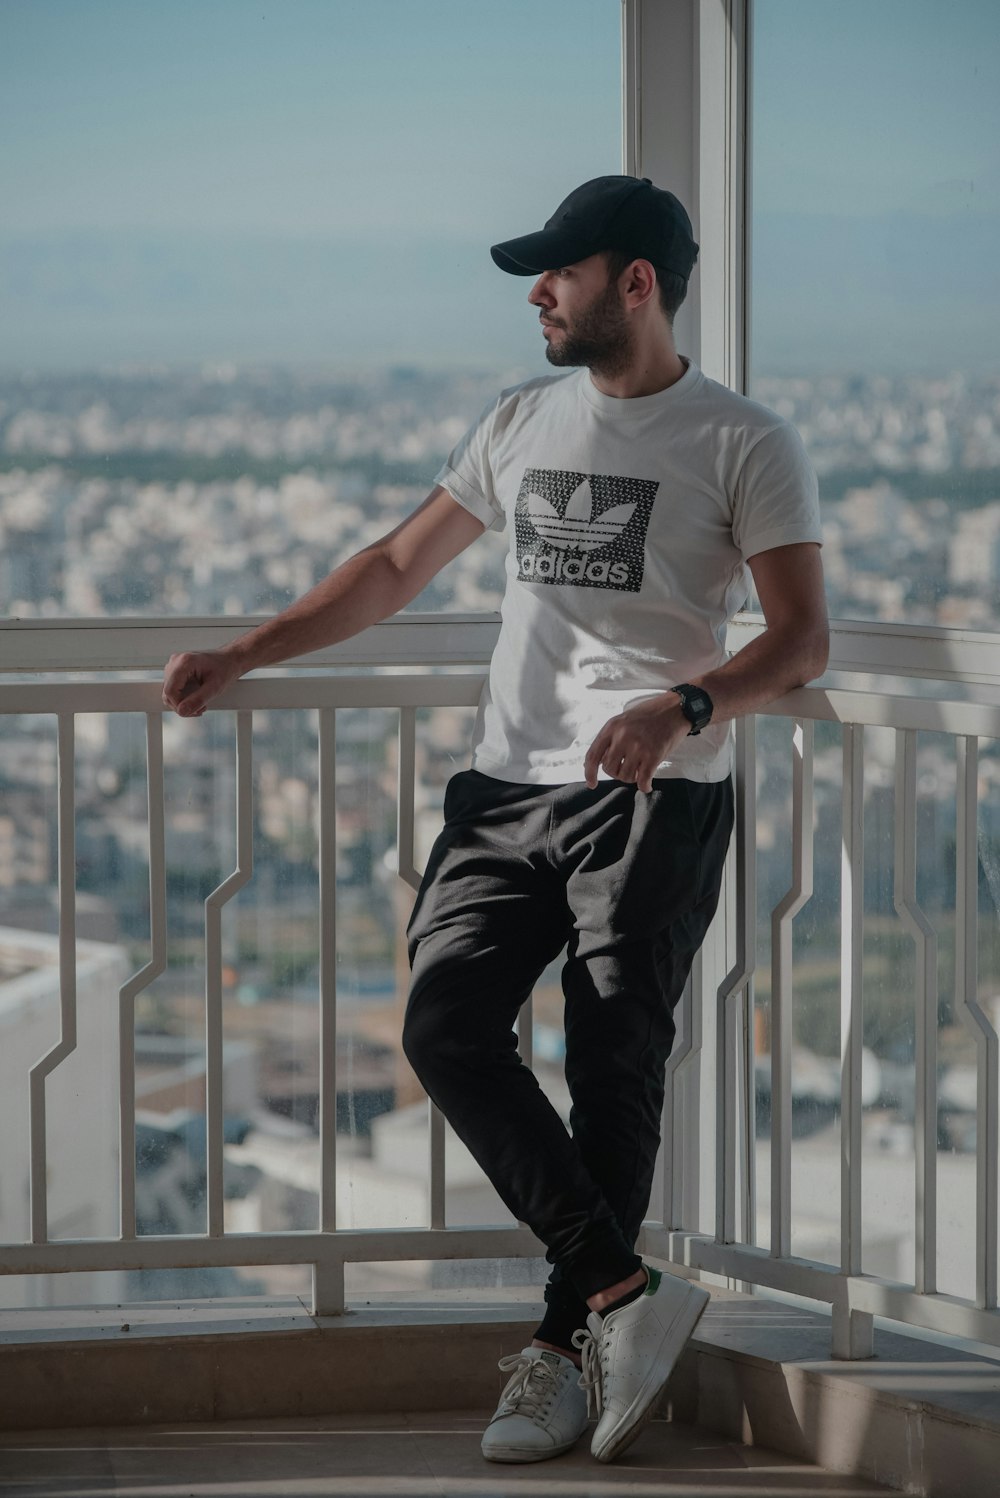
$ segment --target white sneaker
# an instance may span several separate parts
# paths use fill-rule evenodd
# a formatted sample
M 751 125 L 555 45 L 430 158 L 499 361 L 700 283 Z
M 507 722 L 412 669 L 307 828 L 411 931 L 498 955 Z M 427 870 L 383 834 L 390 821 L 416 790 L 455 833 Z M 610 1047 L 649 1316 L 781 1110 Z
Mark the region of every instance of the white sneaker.
M 703 1286 L 646 1266 L 649 1282 L 642 1296 L 603 1318 L 593 1311 L 588 1317 L 588 1330 L 573 1333 L 573 1343 L 583 1351 L 582 1387 L 588 1390 L 588 1408 L 594 1402 L 599 1419 L 590 1448 L 595 1459 L 609 1463 L 622 1453 L 638 1435 L 651 1414 L 656 1401 L 711 1297 Z
M 489 1460 L 499 1462 L 530 1462 L 554 1457 L 570 1449 L 586 1429 L 588 1400 L 581 1386 L 579 1370 L 572 1360 L 552 1351 L 529 1346 L 520 1353 L 502 1358 L 497 1365 L 503 1371 L 514 1371 L 504 1390 L 497 1409 L 482 1438 L 482 1455 Z

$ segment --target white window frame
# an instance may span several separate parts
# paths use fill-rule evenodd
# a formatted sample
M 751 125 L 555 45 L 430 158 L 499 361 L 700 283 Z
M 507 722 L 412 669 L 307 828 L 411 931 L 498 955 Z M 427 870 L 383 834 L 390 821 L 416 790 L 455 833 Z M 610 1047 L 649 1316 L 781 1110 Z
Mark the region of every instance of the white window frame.
M 687 299 L 678 312 L 675 327 L 679 350 L 689 353 L 707 375 L 742 393 L 747 389 L 749 338 L 749 197 L 751 0 L 623 0 L 623 171 L 645 177 L 675 192 L 690 212 L 700 250 Z
M 700 251 L 687 296 L 675 319 L 675 341 L 710 377 L 743 394 L 747 390 L 749 240 L 749 0 L 623 0 L 623 172 L 646 177 L 676 193 L 691 216 Z M 717 1097 L 711 1059 L 719 1054 L 717 998 L 734 963 L 738 945 L 738 912 L 751 893 L 737 871 L 734 837 L 718 915 L 695 964 L 683 1005 L 681 1054 L 693 1043 L 692 1063 L 677 1067 L 668 1090 L 659 1190 L 663 1221 L 715 1233 L 720 1213 L 716 1147 Z M 755 1242 L 756 1203 L 752 1119 L 752 1044 L 747 1023 L 739 1043 L 737 1179 L 727 1182 L 725 1194 L 736 1210 L 727 1230 L 739 1240 Z M 755 632 L 763 621 L 747 621 Z M 752 1012 L 752 987 L 745 1013 Z

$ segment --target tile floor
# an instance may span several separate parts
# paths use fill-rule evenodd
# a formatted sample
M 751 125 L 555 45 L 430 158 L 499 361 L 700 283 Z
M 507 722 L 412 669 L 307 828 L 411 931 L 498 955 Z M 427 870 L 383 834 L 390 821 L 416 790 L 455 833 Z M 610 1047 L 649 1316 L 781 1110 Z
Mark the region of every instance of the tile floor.
M 526 1467 L 484 1463 L 478 1447 L 486 1413 L 447 1414 L 345 1416 L 144 1428 L 0 1434 L 0 1493 L 5 1498 L 260 1498 L 491 1498 L 601 1498 L 605 1495 L 708 1495 L 725 1498 L 883 1498 L 889 1490 L 856 1479 L 842 1477 L 759 1448 L 749 1448 L 686 1425 L 651 1424 L 618 1463 L 603 1467 L 591 1459 L 586 1438 L 563 1457 Z

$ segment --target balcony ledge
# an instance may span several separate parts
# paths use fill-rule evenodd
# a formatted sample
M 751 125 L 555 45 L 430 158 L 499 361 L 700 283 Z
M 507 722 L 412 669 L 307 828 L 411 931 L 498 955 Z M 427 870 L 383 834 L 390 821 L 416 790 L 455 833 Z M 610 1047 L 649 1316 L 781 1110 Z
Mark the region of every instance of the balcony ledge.
M 496 1360 L 525 1346 L 539 1317 L 536 1290 L 388 1296 L 355 1305 L 342 1317 L 314 1317 L 301 1301 L 162 1303 L 130 1307 L 0 1312 L 0 1426 L 6 1431 L 376 1413 L 492 1409 L 502 1382 Z M 858 1364 L 829 1360 L 829 1318 L 820 1313 L 714 1287 L 712 1303 L 664 1395 L 658 1416 L 839 1472 L 931 1498 L 976 1498 L 995 1493 L 1000 1460 L 1000 1363 L 880 1329 L 876 1334 L 876 1359 Z

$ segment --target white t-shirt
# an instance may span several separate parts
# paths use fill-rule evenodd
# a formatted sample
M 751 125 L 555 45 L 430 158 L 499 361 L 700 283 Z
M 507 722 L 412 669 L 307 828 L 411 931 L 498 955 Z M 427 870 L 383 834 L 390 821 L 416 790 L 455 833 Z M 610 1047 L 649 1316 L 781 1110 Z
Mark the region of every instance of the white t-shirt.
M 501 627 L 473 736 L 473 768 L 511 782 L 553 784 L 582 781 L 584 756 L 602 726 L 631 702 L 709 672 L 724 663 L 727 622 L 749 597 L 748 557 L 785 544 L 822 541 L 816 478 L 795 428 L 775 413 L 707 377 L 690 360 L 681 379 L 660 393 L 632 399 L 611 398 L 595 388 L 588 370 L 538 378 L 502 392 L 454 450 L 435 481 L 489 528 L 510 527 Z M 685 738 L 655 775 L 715 783 L 731 773 L 731 725 L 714 724 Z

